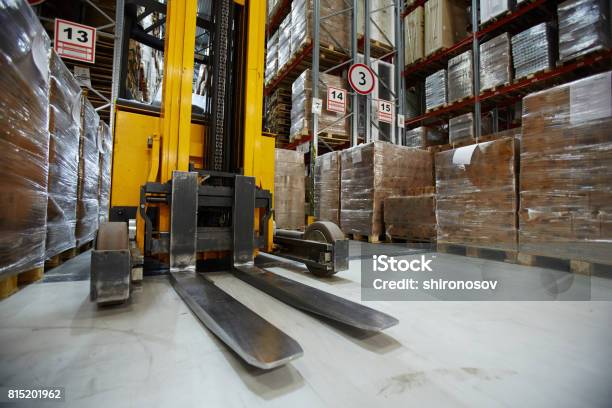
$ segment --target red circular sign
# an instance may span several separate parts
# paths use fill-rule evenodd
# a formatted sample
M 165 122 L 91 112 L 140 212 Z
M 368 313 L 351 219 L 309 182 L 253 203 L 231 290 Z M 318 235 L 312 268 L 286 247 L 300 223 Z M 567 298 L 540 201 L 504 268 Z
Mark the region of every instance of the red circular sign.
M 375 86 L 376 80 L 374 73 L 371 68 L 364 64 L 357 63 L 352 65 L 349 69 L 348 73 L 348 77 L 349 83 L 354 91 L 362 95 L 366 95 L 370 94 L 373 90 Z

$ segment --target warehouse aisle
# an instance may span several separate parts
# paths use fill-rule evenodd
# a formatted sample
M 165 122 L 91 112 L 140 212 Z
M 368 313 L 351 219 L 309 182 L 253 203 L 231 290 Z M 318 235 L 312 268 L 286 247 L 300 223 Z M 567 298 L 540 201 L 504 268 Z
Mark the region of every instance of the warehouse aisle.
M 163 276 L 147 278 L 128 305 L 98 310 L 89 300 L 89 281 L 63 281 L 32 284 L 0 304 L 0 377 L 2 384 L 37 384 L 66 387 L 68 406 L 102 405 L 119 407 L 162 406 L 272 406 L 276 407 L 349 406 L 424 406 L 493 407 L 500 406 L 603 407 L 612 399 L 611 380 L 612 302 L 370 302 L 366 304 L 398 317 L 401 323 L 381 334 L 351 333 L 300 312 L 227 275 L 212 275 L 218 285 L 300 342 L 305 355 L 287 366 L 266 373 L 244 365 L 199 323 Z M 316 280 L 298 267 L 289 270 L 276 267 L 272 271 L 354 300 L 360 298 L 359 261 L 353 258 L 350 269 L 327 281 Z M 520 266 L 442 254 L 465 269 L 480 265 L 514 271 Z M 601 295 L 612 295 L 611 281 L 593 278 Z M 87 255 L 78 261 L 84 266 Z

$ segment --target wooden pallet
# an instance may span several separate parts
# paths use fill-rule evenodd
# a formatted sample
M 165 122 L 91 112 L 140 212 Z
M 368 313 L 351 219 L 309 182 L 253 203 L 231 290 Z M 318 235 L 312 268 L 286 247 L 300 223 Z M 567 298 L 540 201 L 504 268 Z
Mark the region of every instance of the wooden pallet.
M 444 108 L 448 106 L 449 105 L 445 103 L 445 104 L 440 105 L 430 109 L 426 110 L 426 113 L 434 112 Z
M 382 235 L 372 235 L 350 234 L 346 234 L 348 238 L 352 240 L 371 243 L 375 244 L 378 243 L 385 242 L 385 236 L 381 234 Z
M 492 248 L 478 247 L 459 244 L 442 243 L 438 243 L 437 248 L 438 252 L 465 256 L 491 260 L 507 262 L 516 264 L 518 251 L 514 250 L 505 250 L 497 248 Z
M 480 24 L 480 29 L 484 28 L 502 19 L 511 14 L 513 10 L 510 9 L 503 12 L 496 16 L 491 18 L 485 22 Z
M 517 83 L 532 79 L 537 75 L 541 74 L 542 73 L 547 73 L 551 71 L 551 69 L 550 68 L 546 68 L 529 74 L 525 76 L 518 78 L 514 78 L 513 83 Z
M 519 252 L 516 263 L 527 266 L 536 266 L 540 267 L 565 270 L 572 273 L 589 276 L 600 271 L 609 272 L 608 276 L 612 276 L 612 265 L 605 265 L 594 263 L 588 261 L 576 259 L 565 259 L 554 257 L 530 254 Z
M 394 243 L 404 243 L 427 244 L 436 244 L 436 238 L 426 237 L 421 237 L 409 236 L 411 237 L 403 236 L 392 236 L 388 234 L 386 236 L 387 242 Z
M 44 267 L 37 267 L 12 276 L 6 277 L 0 280 L 0 300 L 4 299 L 12 295 L 18 291 L 21 286 L 24 286 L 37 281 L 43 278 L 44 274 Z
M 370 55 L 375 58 L 380 58 L 384 56 L 392 57 L 389 54 L 396 50 L 394 47 L 390 45 L 374 39 L 370 39 Z M 359 50 L 362 54 L 364 51 L 364 35 L 359 35 L 358 38 Z
M 44 266 L 45 272 L 56 267 L 84 252 L 92 247 L 93 241 L 83 245 L 82 247 L 76 248 L 71 248 L 64 251 L 46 260 Z

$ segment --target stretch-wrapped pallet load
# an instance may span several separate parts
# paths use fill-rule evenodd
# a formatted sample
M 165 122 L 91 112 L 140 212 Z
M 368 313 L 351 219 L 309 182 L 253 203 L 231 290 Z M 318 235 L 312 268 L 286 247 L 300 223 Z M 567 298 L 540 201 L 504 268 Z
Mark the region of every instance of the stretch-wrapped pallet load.
M 53 257 L 68 249 L 75 248 L 76 206 L 79 156 L 80 121 L 81 103 L 81 89 L 79 84 L 57 54 L 52 50 L 49 61 L 50 70 L 49 111 L 49 130 L 50 134 L 49 153 L 48 199 L 47 216 L 46 259 Z
M 405 131 L 405 146 L 410 147 L 426 147 L 448 143 L 448 134 L 440 129 L 432 127 L 421 126 L 416 128 Z
M 265 84 L 267 85 L 272 79 L 276 74 L 278 70 L 278 30 L 268 39 L 267 46 L 266 54 L 265 77 Z
M 423 58 L 424 56 L 424 10 L 422 6 L 416 8 L 409 14 L 404 17 L 404 36 L 405 58 L 405 64 L 409 65 Z
M 320 44 L 326 47 L 330 46 L 337 50 L 350 50 L 350 38 L 351 16 L 350 12 L 337 13 L 341 10 L 346 9 L 346 5 L 343 0 L 320 0 L 320 16 L 330 16 L 320 21 Z M 297 53 L 312 41 L 313 13 L 313 0 L 296 0 L 292 2 L 291 19 L 291 31 L 292 53 Z
M 481 24 L 487 23 L 488 21 L 505 13 L 511 10 L 515 2 L 512 0 L 480 0 L 480 20 Z
M 443 243 L 512 251 L 517 250 L 517 189 L 516 184 L 518 156 L 515 152 L 516 146 L 514 137 L 501 139 L 472 145 L 438 153 L 435 157 L 436 187 L 436 211 L 438 226 L 437 242 Z
M 291 112 L 292 100 L 291 90 L 283 87 L 277 87 L 267 101 L 267 122 L 271 132 L 277 134 L 277 141 L 289 143 L 289 138 L 291 122 Z
M 292 54 L 292 43 L 291 39 L 292 35 L 292 22 L 291 18 L 292 14 L 288 13 L 281 23 L 278 29 L 277 64 L 277 72 L 282 70 L 289 60 Z
M 275 174 L 274 197 L 274 211 L 276 227 L 282 229 L 289 229 L 296 230 L 304 228 L 305 220 L 305 171 L 304 154 L 293 150 L 275 149 Z
M 99 130 L 99 140 L 100 144 L 99 161 L 99 191 L 98 195 L 99 207 L 99 222 L 109 222 L 110 198 L 112 162 L 113 145 L 111 129 L 105 122 L 100 121 Z
M 428 111 L 443 106 L 447 103 L 447 75 L 446 70 L 442 69 L 426 77 L 425 84 L 425 92 L 426 110 Z
M 370 142 L 341 151 L 341 202 L 340 225 L 344 233 L 378 238 L 384 234 L 383 211 L 383 201 L 386 197 L 422 194 L 430 191 L 433 185 L 433 163 L 431 153 L 425 150 L 400 146 L 384 142 Z
M 435 197 L 434 193 L 414 196 L 395 196 L 384 198 L 384 222 L 387 237 L 412 241 L 420 241 L 431 242 L 436 240 L 436 230 Z
M 487 90 L 492 88 L 510 83 L 512 78 L 511 73 L 511 66 L 510 42 L 508 33 L 504 33 L 484 43 L 480 44 L 480 80 L 481 90 Z
M 99 203 L 98 199 L 99 185 L 99 143 L 98 138 L 99 116 L 88 99 L 84 96 L 82 100 L 79 154 L 79 172 L 77 192 L 77 212 L 76 235 L 76 245 L 80 246 L 93 240 L 98 229 L 99 213 Z
M 612 264 L 612 131 L 612 72 L 607 72 L 528 95 L 523 100 L 520 188 L 520 223 L 519 242 L 522 253 L 568 259 L 583 260 L 594 263 Z
M 596 51 L 607 50 L 610 46 L 610 15 L 609 2 L 602 0 L 568 0 L 558 5 L 559 49 L 559 56 L 561 61 L 569 61 L 576 58 Z
M 340 204 L 340 151 L 333 151 L 317 157 L 314 170 L 314 216 L 317 221 L 331 221 L 339 226 Z
M 464 5 L 457 1 L 453 0 L 428 0 L 424 5 L 424 28 L 425 34 L 424 38 L 425 56 L 429 56 L 435 52 L 444 49 L 448 48 L 467 36 L 467 13 Z
M 48 62 L 50 41 L 37 17 L 25 1 L 0 3 L 0 34 L 3 39 L 0 43 L 0 112 L 0 174 L 0 278 L 8 277 L 41 266 L 44 262 L 47 212 L 48 154 L 49 143 L 48 118 L 49 66 Z
M 547 23 L 542 23 L 523 31 L 512 37 L 511 41 L 512 45 L 513 65 L 515 74 L 514 77 L 518 79 L 544 70 L 553 68 L 555 60 L 552 50 L 552 33 Z
M 467 144 L 476 142 L 474 135 L 474 126 L 473 113 L 470 112 L 450 119 L 449 122 L 449 143 L 454 144 Z
M 448 63 L 448 102 L 451 103 L 469 97 L 473 96 L 473 83 L 472 54 L 471 50 L 469 50 L 450 59 Z
M 391 47 L 395 47 L 395 35 L 394 30 L 395 26 L 394 11 L 394 7 L 389 7 L 389 2 L 386 0 L 369 0 L 369 10 L 364 17 L 365 8 L 365 4 L 364 0 L 359 0 L 358 5 L 357 21 L 359 22 L 358 31 L 358 36 L 364 36 L 366 23 L 370 23 L 370 39 Z M 347 8 L 345 6 L 338 9 Z
M 308 68 L 293 82 L 292 89 L 291 124 L 290 139 L 291 141 L 304 135 L 310 134 L 312 127 L 312 71 Z M 340 120 L 345 114 L 343 113 L 333 112 L 326 110 L 327 100 L 327 87 L 331 86 L 337 88 L 346 89 L 346 86 L 342 78 L 328 74 L 320 73 L 319 78 L 319 96 L 323 101 L 322 113 L 318 117 L 318 122 L 319 130 L 325 129 L 325 133 L 332 134 L 335 139 L 348 139 L 348 125 L 347 120 Z

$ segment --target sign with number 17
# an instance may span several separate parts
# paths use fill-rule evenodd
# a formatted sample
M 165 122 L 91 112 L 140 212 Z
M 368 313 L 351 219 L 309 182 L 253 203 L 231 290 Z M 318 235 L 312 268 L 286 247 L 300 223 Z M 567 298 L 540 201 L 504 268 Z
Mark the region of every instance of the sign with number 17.
M 60 57 L 91 63 L 95 63 L 96 28 L 60 19 L 55 19 L 55 30 L 54 49 Z

